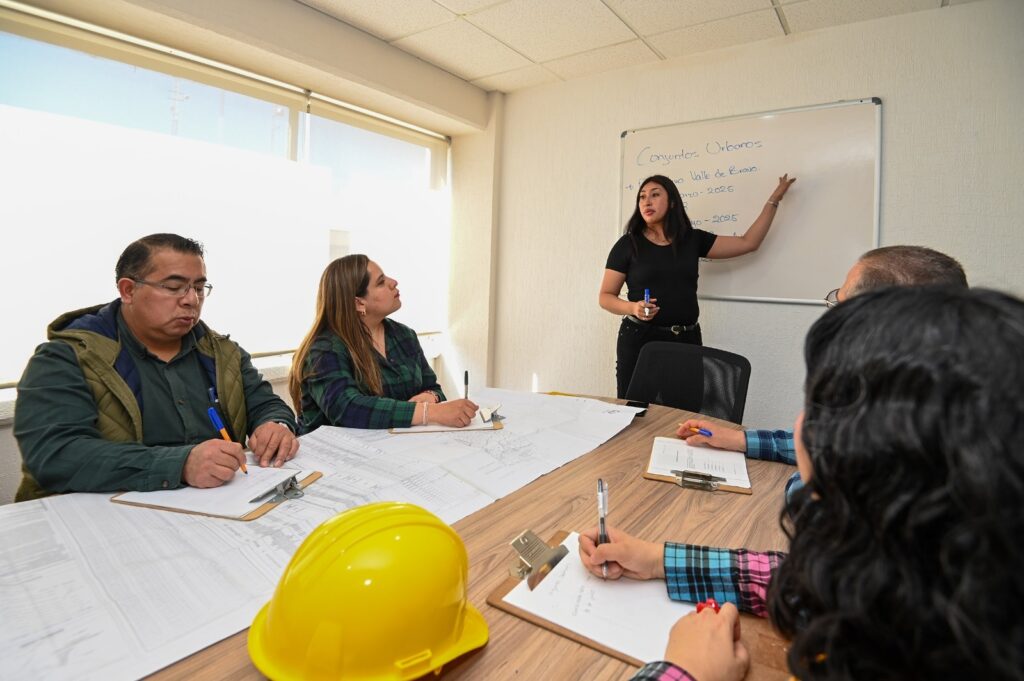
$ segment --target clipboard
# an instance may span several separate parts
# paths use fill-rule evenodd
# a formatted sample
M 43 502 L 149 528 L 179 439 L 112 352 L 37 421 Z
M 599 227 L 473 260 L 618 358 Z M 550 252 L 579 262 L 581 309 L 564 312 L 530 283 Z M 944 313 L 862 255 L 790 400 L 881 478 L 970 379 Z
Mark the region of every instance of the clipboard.
M 254 508 L 250 507 L 242 513 L 222 513 L 212 512 L 204 506 L 204 510 L 197 510 L 198 507 L 189 504 L 187 498 L 176 502 L 173 495 L 181 490 L 163 490 L 145 493 L 123 492 L 111 497 L 110 502 L 126 505 L 186 514 L 246 521 L 251 521 L 264 515 L 289 499 L 302 496 L 301 491 L 322 477 L 322 472 L 295 470 L 295 474 L 284 481 L 270 486 L 260 497 L 267 497 L 267 500 Z M 219 488 L 210 488 L 202 490 L 193 490 L 203 494 L 215 493 Z M 295 494 L 290 490 L 299 490 L 300 494 Z M 147 500 L 147 495 L 160 495 L 151 497 Z M 274 469 L 278 470 L 294 470 L 292 469 Z
M 746 465 L 746 458 L 741 452 L 732 452 L 709 447 L 690 447 L 685 441 L 673 438 L 656 437 L 653 444 L 650 458 L 642 477 L 651 480 L 670 482 L 688 488 L 714 492 L 723 491 L 751 495 L 752 490 Z M 668 448 L 695 453 L 701 458 L 703 467 L 699 470 L 686 466 L 680 461 L 676 464 L 677 468 L 665 470 L 655 462 L 660 453 L 659 448 L 663 449 Z M 715 474 L 722 472 L 722 467 L 734 472 L 728 477 Z M 741 483 L 742 479 L 746 481 L 746 487 Z
M 509 577 L 494 590 L 487 595 L 486 603 L 515 616 L 520 619 L 598 651 L 634 667 L 643 667 L 647 662 L 627 653 L 594 640 L 576 631 L 569 629 L 505 600 L 506 596 L 522 582 L 515 577 Z M 557 547 L 570 535 L 565 531 L 558 531 L 546 542 L 549 547 Z M 658 586 L 658 598 L 664 598 L 666 602 L 672 603 L 664 593 L 664 587 Z M 667 639 L 671 626 L 665 626 L 665 635 Z M 683 612 L 675 616 L 682 616 Z
M 626 663 L 637 667 L 641 667 L 646 663 L 584 636 L 575 631 L 538 616 L 504 600 L 504 599 L 522 580 L 514 576 L 509 576 L 486 597 L 486 603 L 491 606 L 520 618 L 532 624 L 550 631 Z M 550 547 L 558 546 L 571 534 L 566 531 L 557 531 L 546 542 Z

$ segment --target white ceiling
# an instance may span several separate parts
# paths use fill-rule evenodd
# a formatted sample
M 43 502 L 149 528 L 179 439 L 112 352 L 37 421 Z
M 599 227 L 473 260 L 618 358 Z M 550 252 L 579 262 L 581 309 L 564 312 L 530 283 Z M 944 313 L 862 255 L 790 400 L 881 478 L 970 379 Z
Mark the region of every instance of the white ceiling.
M 509 92 L 526 87 L 827 27 L 967 2 L 972 0 L 296 0 L 377 37 L 486 90 Z

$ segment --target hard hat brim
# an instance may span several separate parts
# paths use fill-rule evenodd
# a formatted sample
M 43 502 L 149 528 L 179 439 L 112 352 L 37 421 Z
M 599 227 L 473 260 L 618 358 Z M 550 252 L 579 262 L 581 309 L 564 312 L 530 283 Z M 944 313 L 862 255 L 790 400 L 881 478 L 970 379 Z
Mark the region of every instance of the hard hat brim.
M 281 667 L 265 653 L 269 649 L 264 640 L 266 632 L 266 617 L 271 604 L 269 600 L 259 611 L 253 621 L 248 633 L 247 644 L 250 657 L 257 669 L 267 677 L 276 681 L 303 681 L 303 676 L 295 675 L 294 671 Z M 436 669 L 469 652 L 485 645 L 489 639 L 489 628 L 481 613 L 467 601 L 464 611 L 464 621 L 462 635 L 456 644 L 435 659 Z M 391 679 L 402 679 L 401 675 L 397 674 Z

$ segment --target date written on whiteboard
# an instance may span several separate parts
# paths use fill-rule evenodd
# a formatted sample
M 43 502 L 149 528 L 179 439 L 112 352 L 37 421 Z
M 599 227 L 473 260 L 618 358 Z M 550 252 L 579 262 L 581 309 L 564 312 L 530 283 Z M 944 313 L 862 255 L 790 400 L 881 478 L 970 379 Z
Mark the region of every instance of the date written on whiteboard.
M 715 214 L 709 219 L 692 219 L 691 223 L 693 227 L 698 227 L 705 224 L 719 224 L 737 222 L 737 214 Z

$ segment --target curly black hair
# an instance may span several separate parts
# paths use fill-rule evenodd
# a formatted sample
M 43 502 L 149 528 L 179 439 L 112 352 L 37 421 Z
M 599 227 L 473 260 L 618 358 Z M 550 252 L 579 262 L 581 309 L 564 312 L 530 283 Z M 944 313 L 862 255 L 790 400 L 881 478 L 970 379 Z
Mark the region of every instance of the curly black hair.
M 805 345 L 807 380 L 802 442 L 814 471 L 807 486 L 792 498 L 781 516 L 792 547 L 770 586 L 770 616 L 782 633 L 792 638 L 788 659 L 791 671 L 800 679 L 1024 679 L 1024 315 L 1024 302 L 996 291 L 905 286 L 858 295 L 825 314 L 810 330 Z

